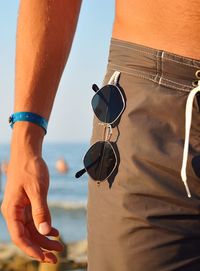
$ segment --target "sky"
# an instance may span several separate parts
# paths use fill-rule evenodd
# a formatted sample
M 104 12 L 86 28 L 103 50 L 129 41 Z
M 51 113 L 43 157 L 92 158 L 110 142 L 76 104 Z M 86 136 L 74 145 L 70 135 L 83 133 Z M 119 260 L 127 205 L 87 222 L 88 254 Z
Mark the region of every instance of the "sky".
M 91 106 L 91 100 L 93 93 L 91 87 L 93 83 L 101 86 L 106 70 L 114 13 L 114 0 L 83 0 L 78 24 L 71 52 L 64 72 L 60 83 L 49 122 L 47 135 L 45 137 L 45 142 L 88 142 L 91 136 L 93 113 Z M 0 14 L 0 112 L 0 143 L 8 143 L 11 137 L 12 131 L 8 123 L 8 117 L 13 111 L 14 96 L 15 42 L 18 8 L 19 0 L 5 1 L 1 1 Z

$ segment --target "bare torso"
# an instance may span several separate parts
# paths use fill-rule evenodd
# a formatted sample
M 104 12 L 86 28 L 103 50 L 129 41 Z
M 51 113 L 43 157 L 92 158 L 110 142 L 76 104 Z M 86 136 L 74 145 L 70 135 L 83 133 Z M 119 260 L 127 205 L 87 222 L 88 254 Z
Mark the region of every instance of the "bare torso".
M 118 39 L 141 44 L 158 49 L 160 49 L 197 59 L 200 59 L 200 1 L 196 0 L 176 0 L 172 1 L 160 0 L 116 0 L 116 13 L 113 31 L 113 37 Z

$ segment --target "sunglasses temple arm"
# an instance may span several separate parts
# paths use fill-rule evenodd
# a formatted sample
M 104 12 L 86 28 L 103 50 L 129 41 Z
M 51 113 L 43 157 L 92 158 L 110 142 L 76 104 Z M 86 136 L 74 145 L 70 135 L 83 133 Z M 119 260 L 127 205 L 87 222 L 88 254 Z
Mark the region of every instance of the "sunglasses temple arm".
M 99 89 L 99 88 L 96 84 L 94 84 L 93 83 L 92 88 L 96 93 Z
M 75 174 L 75 177 L 78 178 L 82 176 L 86 171 L 86 169 L 84 168 L 82 169 Z
M 82 169 L 75 174 L 75 177 L 78 178 L 82 176 L 86 171 L 86 169 L 84 168 Z M 96 160 L 87 167 L 90 168 L 94 165 L 99 161 L 99 158 Z

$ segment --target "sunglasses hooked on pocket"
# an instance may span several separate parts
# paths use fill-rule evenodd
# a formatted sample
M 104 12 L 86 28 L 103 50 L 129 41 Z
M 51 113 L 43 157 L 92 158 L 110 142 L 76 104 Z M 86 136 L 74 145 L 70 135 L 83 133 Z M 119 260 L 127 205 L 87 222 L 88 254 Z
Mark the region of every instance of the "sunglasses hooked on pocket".
M 101 125 L 104 126 L 105 132 L 105 140 L 94 143 L 89 149 L 86 153 L 83 159 L 84 168 L 77 172 L 75 176 L 77 178 L 81 177 L 86 171 L 94 181 L 104 181 L 112 174 L 116 167 L 118 162 L 116 152 L 110 140 L 112 133 L 112 126 L 119 118 L 123 112 L 125 108 L 125 101 L 121 91 L 117 84 L 121 72 L 115 71 L 107 84 L 100 89 L 94 84 L 92 87 L 95 92 L 96 92 L 91 101 L 92 107 L 95 115 L 99 120 Z

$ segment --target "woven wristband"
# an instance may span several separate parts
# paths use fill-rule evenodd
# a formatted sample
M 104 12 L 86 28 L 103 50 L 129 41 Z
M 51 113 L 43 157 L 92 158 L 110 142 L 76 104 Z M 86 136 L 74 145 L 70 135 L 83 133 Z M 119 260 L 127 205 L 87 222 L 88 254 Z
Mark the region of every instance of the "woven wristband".
M 29 112 L 16 112 L 9 117 L 9 121 L 11 128 L 13 128 L 14 123 L 18 121 L 26 121 L 31 122 L 36 124 L 44 129 L 46 135 L 47 131 L 48 121 L 46 119 L 35 113 Z

